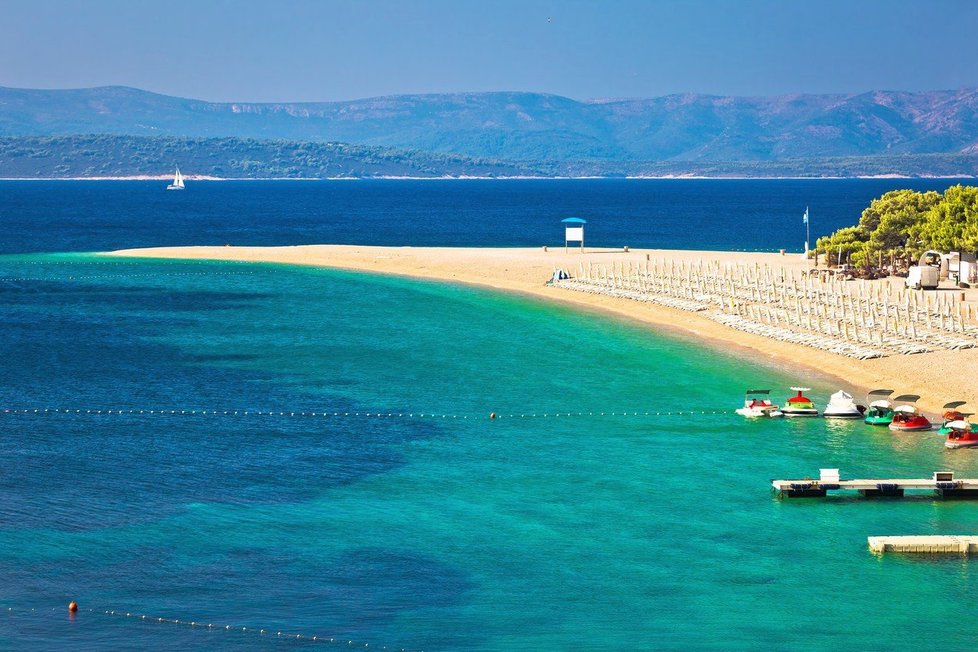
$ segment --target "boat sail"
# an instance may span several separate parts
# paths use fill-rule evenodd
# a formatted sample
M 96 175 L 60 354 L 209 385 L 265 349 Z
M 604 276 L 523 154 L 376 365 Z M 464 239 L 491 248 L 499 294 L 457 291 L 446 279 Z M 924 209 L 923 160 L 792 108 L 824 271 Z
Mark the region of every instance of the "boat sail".
M 166 190 L 183 190 L 185 187 L 184 182 L 184 178 L 177 166 L 175 173 L 173 182 L 167 186 Z

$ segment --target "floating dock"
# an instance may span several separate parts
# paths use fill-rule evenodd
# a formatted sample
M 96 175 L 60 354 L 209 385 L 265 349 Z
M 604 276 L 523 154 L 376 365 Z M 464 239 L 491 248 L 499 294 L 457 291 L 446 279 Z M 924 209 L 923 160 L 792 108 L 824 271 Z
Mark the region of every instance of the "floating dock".
M 978 479 L 955 479 L 953 472 L 940 471 L 934 473 L 931 479 L 865 479 L 840 480 L 838 469 L 821 469 L 820 479 L 782 480 L 772 480 L 772 486 L 780 496 L 795 497 L 825 497 L 829 491 L 855 491 L 866 497 L 903 497 L 906 491 L 929 491 L 941 497 L 963 497 L 978 498 Z
M 871 551 L 876 554 L 882 554 L 887 552 L 935 554 L 955 554 L 968 555 L 978 553 L 978 536 L 956 535 L 922 535 L 918 536 L 886 536 L 868 537 L 868 544 Z

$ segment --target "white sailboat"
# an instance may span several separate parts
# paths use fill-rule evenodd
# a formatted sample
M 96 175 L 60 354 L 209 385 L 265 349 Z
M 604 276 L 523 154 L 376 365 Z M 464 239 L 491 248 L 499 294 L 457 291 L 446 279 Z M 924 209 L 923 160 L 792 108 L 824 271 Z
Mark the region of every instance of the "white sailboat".
M 167 186 L 166 190 L 182 190 L 185 188 L 183 176 L 177 166 L 175 173 L 173 182 Z

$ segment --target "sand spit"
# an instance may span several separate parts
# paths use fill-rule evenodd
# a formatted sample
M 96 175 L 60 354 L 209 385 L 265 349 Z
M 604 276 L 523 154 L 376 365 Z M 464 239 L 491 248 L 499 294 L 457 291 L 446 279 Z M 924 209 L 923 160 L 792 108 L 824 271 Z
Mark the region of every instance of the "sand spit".
M 951 349 L 936 345 L 931 332 L 950 341 L 974 339 L 967 329 L 978 327 L 971 317 L 978 311 L 978 290 L 963 291 L 950 289 L 931 294 L 934 307 L 939 299 L 958 312 L 956 320 L 924 322 L 926 312 L 900 312 L 900 296 L 915 309 L 926 304 L 899 293 L 901 279 L 845 282 L 827 279 L 805 286 L 802 273 L 812 265 L 798 255 L 672 250 L 569 250 L 558 248 L 448 248 L 335 245 L 307 245 L 284 247 L 195 246 L 124 250 L 104 254 L 114 256 L 264 262 L 318 266 L 469 284 L 531 296 L 628 319 L 709 345 L 760 365 L 798 369 L 800 383 L 813 371 L 861 394 L 873 388 L 885 387 L 922 396 L 919 406 L 934 416 L 946 401 L 965 400 L 978 411 L 978 348 Z M 852 329 L 842 323 L 833 304 L 830 319 L 824 306 L 805 314 L 799 288 L 808 287 L 806 298 L 825 295 L 810 290 L 816 286 L 854 297 L 878 300 L 878 306 L 862 316 L 852 316 L 857 299 L 841 300 L 839 311 L 849 306 L 851 320 L 887 316 L 893 338 L 913 336 L 924 352 L 904 356 L 889 349 L 884 357 L 862 359 L 784 339 L 785 328 L 800 335 L 819 335 L 873 350 L 882 348 L 883 334 L 860 331 L 856 320 Z M 780 295 L 765 294 L 763 284 L 747 291 L 754 293 L 732 305 L 728 297 L 709 310 L 690 306 L 706 302 L 702 287 L 686 287 L 704 269 L 716 269 L 731 282 L 739 270 L 755 270 L 761 280 L 777 275 L 794 280 L 795 296 L 783 307 L 787 285 Z M 546 285 L 557 267 L 579 279 L 586 278 L 591 288 L 576 288 Z M 689 292 L 688 301 L 676 297 L 659 302 L 635 299 L 639 290 L 667 299 L 670 292 Z M 672 287 L 647 285 L 647 279 L 664 278 L 668 269 Z M 727 324 L 738 321 L 749 328 L 742 330 Z M 868 338 L 864 345 L 856 337 Z

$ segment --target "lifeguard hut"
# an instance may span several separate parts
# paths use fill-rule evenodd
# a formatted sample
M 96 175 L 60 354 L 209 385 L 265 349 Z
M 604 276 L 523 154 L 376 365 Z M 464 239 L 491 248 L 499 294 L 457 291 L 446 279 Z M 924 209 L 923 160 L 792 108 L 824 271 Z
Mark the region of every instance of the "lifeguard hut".
M 582 253 L 584 249 L 584 227 L 586 220 L 576 217 L 570 217 L 562 220 L 562 222 L 565 226 L 565 253 L 568 251 L 568 242 L 579 242 Z

